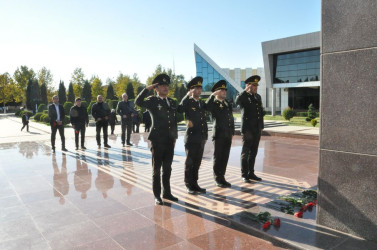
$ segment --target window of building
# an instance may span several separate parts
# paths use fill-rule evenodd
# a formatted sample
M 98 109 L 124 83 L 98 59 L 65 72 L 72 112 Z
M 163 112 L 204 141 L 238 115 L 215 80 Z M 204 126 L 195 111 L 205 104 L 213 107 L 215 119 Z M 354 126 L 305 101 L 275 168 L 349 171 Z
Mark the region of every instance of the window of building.
M 274 66 L 273 75 L 274 83 L 292 83 L 314 81 L 318 81 L 320 78 L 320 49 L 315 49 L 311 50 L 290 53 L 280 54 L 274 55 L 273 60 Z

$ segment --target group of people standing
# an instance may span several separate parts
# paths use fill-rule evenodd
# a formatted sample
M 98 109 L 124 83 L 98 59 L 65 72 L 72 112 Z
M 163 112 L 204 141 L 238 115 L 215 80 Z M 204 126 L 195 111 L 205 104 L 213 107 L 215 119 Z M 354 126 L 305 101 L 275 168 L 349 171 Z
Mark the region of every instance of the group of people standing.
M 161 192 L 161 167 L 162 169 L 162 198 L 173 201 L 179 201 L 176 197 L 172 195 L 170 185 L 171 166 L 173 159 L 175 143 L 177 138 L 177 125 L 176 112 L 184 113 L 187 126 L 184 142 L 186 154 L 184 182 L 188 193 L 193 195 L 207 192 L 206 189 L 200 187 L 198 183 L 200 167 L 206 142 L 208 138 L 208 129 L 206 111 L 210 111 L 214 120 L 212 137 L 214 144 L 214 153 L 213 172 L 216 185 L 223 188 L 231 187 L 230 183 L 226 181 L 225 176 L 233 136 L 235 129 L 231 103 L 226 100 L 227 86 L 224 80 L 217 81 L 212 88 L 212 93 L 205 103 L 201 98 L 203 77 L 198 76 L 192 79 L 187 85 L 188 92 L 178 106 L 168 95 L 170 80 L 169 76 L 165 74 L 160 74 L 153 80 L 152 84 L 146 88 L 136 97 L 135 102 L 138 106 L 146 108 L 151 113 L 152 125 L 151 130 L 148 138 L 151 142 L 153 177 L 153 191 L 156 204 L 162 205 Z M 262 102 L 261 97 L 257 93 L 258 83 L 261 77 L 254 75 L 247 79 L 245 90 L 237 96 L 236 103 L 240 106 L 242 113 L 242 121 L 241 130 L 243 138 L 243 144 L 241 158 L 241 170 L 243 182 L 248 183 L 252 180 L 260 181 L 261 179 L 254 174 L 254 166 L 261 133 L 264 127 Z M 157 95 L 148 96 L 154 88 Z
M 228 188 L 232 186 L 225 178 L 226 169 L 229 157 L 232 141 L 235 131 L 232 104 L 226 99 L 227 89 L 227 84 L 225 80 L 221 80 L 214 84 L 211 89 L 212 93 L 205 103 L 201 98 L 203 78 L 199 76 L 192 79 L 187 85 L 188 92 L 178 106 L 174 100 L 168 97 L 170 78 L 167 74 L 160 74 L 153 80 L 152 84 L 141 91 L 135 100 L 136 105 L 147 109 L 148 114 L 145 113 L 146 130 L 150 132 L 148 138 L 151 142 L 153 191 L 156 204 L 162 205 L 161 192 L 162 190 L 162 198 L 173 201 L 179 201 L 172 193 L 170 186 L 171 166 L 173 161 L 175 142 L 178 137 L 177 120 L 177 112 L 184 113 L 187 126 L 184 141 L 186 156 L 184 178 L 185 185 L 188 193 L 194 195 L 207 192 L 198 184 L 199 176 L 199 170 L 208 136 L 208 129 L 206 112 L 210 112 L 213 119 L 212 138 L 214 145 L 213 173 L 216 186 L 223 188 Z M 261 97 L 257 92 L 260 76 L 254 75 L 245 80 L 246 88 L 236 96 L 236 103 L 241 109 L 241 131 L 243 144 L 241 155 L 241 174 L 243 182 L 248 183 L 252 180 L 262 181 L 254 172 L 255 159 L 257 154 L 261 133 L 264 128 L 262 102 Z M 103 132 L 104 148 L 112 148 L 108 143 L 108 131 L 109 120 L 114 122 L 115 109 L 112 113 L 107 103 L 103 102 L 103 97 L 99 95 L 96 102 L 92 107 L 91 112 L 96 124 L 96 139 L 98 148 L 101 148 L 101 129 Z M 121 139 L 122 145 L 132 146 L 130 139 L 133 118 L 136 111 L 128 100 L 128 96 L 125 92 L 116 108 L 116 112 L 121 118 Z M 68 151 L 65 147 L 64 126 L 63 122 L 65 115 L 63 107 L 59 103 L 59 96 L 53 96 L 53 102 L 47 110 L 50 118 L 52 151 L 55 152 L 55 137 L 58 130 L 61 137 L 62 145 L 62 151 Z M 76 150 L 78 150 L 79 140 L 79 134 L 81 134 L 81 148 L 85 150 L 85 130 L 89 122 L 87 109 L 81 106 L 81 98 L 76 98 L 75 104 L 70 111 L 70 115 L 72 126 L 75 132 L 75 140 Z M 149 95 L 152 90 L 156 90 L 156 95 Z M 162 189 L 161 191 L 161 167 L 162 169 Z
M 116 114 L 115 109 L 111 110 L 110 109 L 107 103 L 103 102 L 103 98 L 101 95 L 97 96 L 97 102 L 93 104 L 91 111 L 96 127 L 96 140 L 98 148 L 101 148 L 101 130 L 103 134 L 104 148 L 112 148 L 108 143 L 108 126 L 110 125 L 112 135 L 114 132 L 115 123 L 118 122 L 116 115 L 117 113 L 121 118 L 121 139 L 123 147 L 127 142 L 127 146 L 133 146 L 130 140 L 132 128 L 135 121 L 140 123 L 138 111 L 134 109 L 130 102 L 128 101 L 128 97 L 125 92 L 122 96 L 122 101 L 119 102 L 116 108 Z M 76 150 L 79 150 L 79 137 L 81 134 L 81 149 L 85 150 L 85 131 L 89 123 L 87 108 L 81 105 L 81 98 L 79 97 L 75 99 L 75 105 L 70 110 L 70 119 L 75 135 L 75 142 Z M 51 139 L 52 151 L 55 152 L 55 140 L 57 131 L 59 131 L 62 144 L 62 151 L 67 151 L 65 146 L 64 125 L 65 112 L 63 106 L 59 103 L 59 99 L 56 95 L 52 97 L 53 103 L 48 108 L 48 115 L 50 119 L 51 131 Z M 134 133 L 138 132 L 139 129 L 137 125 L 134 129 Z M 28 117 L 23 117 L 23 120 L 28 120 Z

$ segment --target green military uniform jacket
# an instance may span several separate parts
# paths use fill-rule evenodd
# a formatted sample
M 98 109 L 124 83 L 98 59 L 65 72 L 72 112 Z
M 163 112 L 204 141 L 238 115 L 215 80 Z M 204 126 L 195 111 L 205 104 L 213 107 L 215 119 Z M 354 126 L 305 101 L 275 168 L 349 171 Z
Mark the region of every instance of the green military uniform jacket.
M 249 132 L 256 133 L 260 133 L 263 128 L 264 130 L 263 110 L 261 96 L 258 94 L 253 95 L 245 91 L 243 91 L 237 95 L 236 100 L 236 105 L 240 105 L 242 117 L 241 128 L 241 133 Z
M 232 138 L 235 132 L 234 121 L 231 104 L 227 100 L 221 101 L 217 99 L 212 95 L 208 98 L 207 103 L 207 109 L 211 112 L 214 119 L 213 128 L 213 139 L 220 138 Z
M 193 97 L 186 96 L 182 100 L 178 107 L 178 112 L 182 113 L 184 112 L 187 124 L 187 128 L 184 140 L 185 143 L 200 143 L 204 140 L 208 140 L 208 128 L 206 118 L 206 104 L 201 100 L 196 101 Z
M 154 142 L 168 142 L 175 141 L 178 136 L 177 129 L 176 110 L 176 103 L 172 98 L 166 97 L 169 102 L 170 106 L 166 107 L 166 105 L 162 99 L 157 96 L 151 96 L 147 97 L 149 90 L 145 89 L 139 93 L 135 100 L 136 105 L 148 109 L 151 115 L 152 120 L 152 124 L 150 132 L 148 139 Z

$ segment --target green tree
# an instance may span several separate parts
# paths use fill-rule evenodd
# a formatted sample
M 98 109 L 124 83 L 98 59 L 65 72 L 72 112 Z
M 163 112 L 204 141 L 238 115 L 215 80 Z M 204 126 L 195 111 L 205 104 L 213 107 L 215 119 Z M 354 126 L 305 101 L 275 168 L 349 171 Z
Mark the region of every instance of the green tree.
M 134 90 L 132 83 L 133 82 L 129 82 L 126 88 L 126 92 L 128 96 L 128 99 L 135 99 Z
M 25 100 L 26 94 L 27 85 L 29 84 L 29 80 L 34 80 L 35 78 L 35 71 L 34 73 L 33 69 L 30 69 L 26 66 L 19 66 L 21 67 L 17 68 L 15 72 L 13 77 L 17 85 L 22 91 L 22 100 Z
M 93 98 L 96 99 L 98 95 L 103 95 L 102 81 L 97 77 L 94 77 L 92 80 L 91 86 L 91 90 Z
M 143 86 L 139 86 L 137 89 L 137 95 L 145 88 Z
M 53 80 L 53 76 L 50 70 L 49 71 L 46 67 L 42 67 L 42 69 L 38 71 L 37 78 L 40 85 L 40 86 L 44 84 L 45 84 L 47 88 L 52 88 Z
M 59 86 L 58 92 L 59 102 L 60 104 L 64 104 L 66 101 L 66 89 L 64 85 L 64 82 L 62 81 L 60 81 Z
M 129 82 L 131 82 L 131 80 L 129 76 L 128 75 L 124 75 L 121 73 L 119 73 L 118 77 L 116 79 L 115 85 L 114 83 L 113 86 L 115 91 L 115 95 L 118 97 L 121 97 L 122 94 L 125 93 L 125 90 Z
M 85 80 L 84 86 L 82 92 L 82 99 L 89 103 L 90 103 L 92 99 L 92 95 L 91 88 L 90 84 L 88 80 Z
M 69 85 L 68 92 L 67 101 L 74 103 L 75 103 L 75 96 L 73 88 L 73 84 L 71 82 Z
M 312 121 L 315 117 L 316 119 L 316 112 L 315 112 L 313 104 L 310 104 L 308 107 L 307 116 L 306 121 Z
M 182 75 L 176 75 L 173 71 L 173 70 L 168 68 L 166 69 L 164 68 L 160 65 L 158 65 L 155 70 L 155 71 L 151 76 L 147 78 L 147 82 L 146 84 L 147 86 L 151 85 L 154 78 L 158 75 L 162 73 L 163 73 L 167 74 L 170 78 L 169 92 L 167 96 L 174 97 L 175 91 L 178 86 L 184 83 L 184 76 Z
M 29 79 L 26 89 L 26 108 L 30 110 L 32 110 L 32 87 L 33 83 L 32 79 Z
M 41 83 L 40 90 L 41 103 L 46 105 L 48 104 L 48 100 L 47 91 L 46 83 L 43 83 L 42 85 Z
M 76 96 L 80 96 L 82 95 L 82 91 L 85 83 L 85 79 L 84 81 L 85 76 L 81 68 L 75 68 L 74 71 L 71 76 L 71 83 L 73 84 L 74 94 Z
M 107 90 L 106 99 L 111 100 L 117 100 L 117 98 L 115 97 L 113 85 L 110 83 L 108 86 Z
M 40 89 L 39 84 L 37 79 L 34 79 L 32 82 L 31 94 L 32 102 L 32 110 L 35 110 L 37 113 L 37 109 L 36 106 L 40 104 L 41 102 Z

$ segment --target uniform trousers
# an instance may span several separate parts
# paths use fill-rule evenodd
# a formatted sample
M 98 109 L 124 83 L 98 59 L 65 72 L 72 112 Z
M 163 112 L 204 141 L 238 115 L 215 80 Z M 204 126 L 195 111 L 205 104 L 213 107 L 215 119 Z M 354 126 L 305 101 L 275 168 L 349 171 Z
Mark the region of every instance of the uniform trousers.
M 261 136 L 261 131 L 257 132 L 246 131 L 243 135 L 242 140 L 243 140 L 243 144 L 241 154 L 241 173 L 243 178 L 247 178 L 248 179 L 252 176 L 254 175 L 254 169 L 255 161 Z
M 65 148 L 65 142 L 64 129 L 64 125 L 57 125 L 56 123 L 56 126 L 51 126 L 51 144 L 53 149 L 55 149 L 55 144 L 56 134 L 58 130 L 60 135 L 62 144 L 62 148 Z
M 170 183 L 171 169 L 171 165 L 173 160 L 175 141 L 167 141 L 163 142 L 153 141 L 151 142 L 152 162 L 153 171 L 152 178 L 152 182 L 153 192 L 155 197 L 160 197 L 161 193 L 161 166 L 162 168 L 162 175 L 163 195 L 171 195 Z
M 214 156 L 213 169 L 214 177 L 216 182 L 221 183 L 225 181 L 225 174 L 228 161 L 232 142 L 232 138 L 228 138 L 220 137 L 214 139 Z
M 202 140 L 201 142 L 197 143 L 186 143 L 185 146 L 186 155 L 187 155 L 185 163 L 185 179 L 184 179 L 186 186 L 191 188 L 196 186 L 198 181 L 198 174 L 201 163 L 204 150 L 204 147 L 206 143 L 206 140 Z

